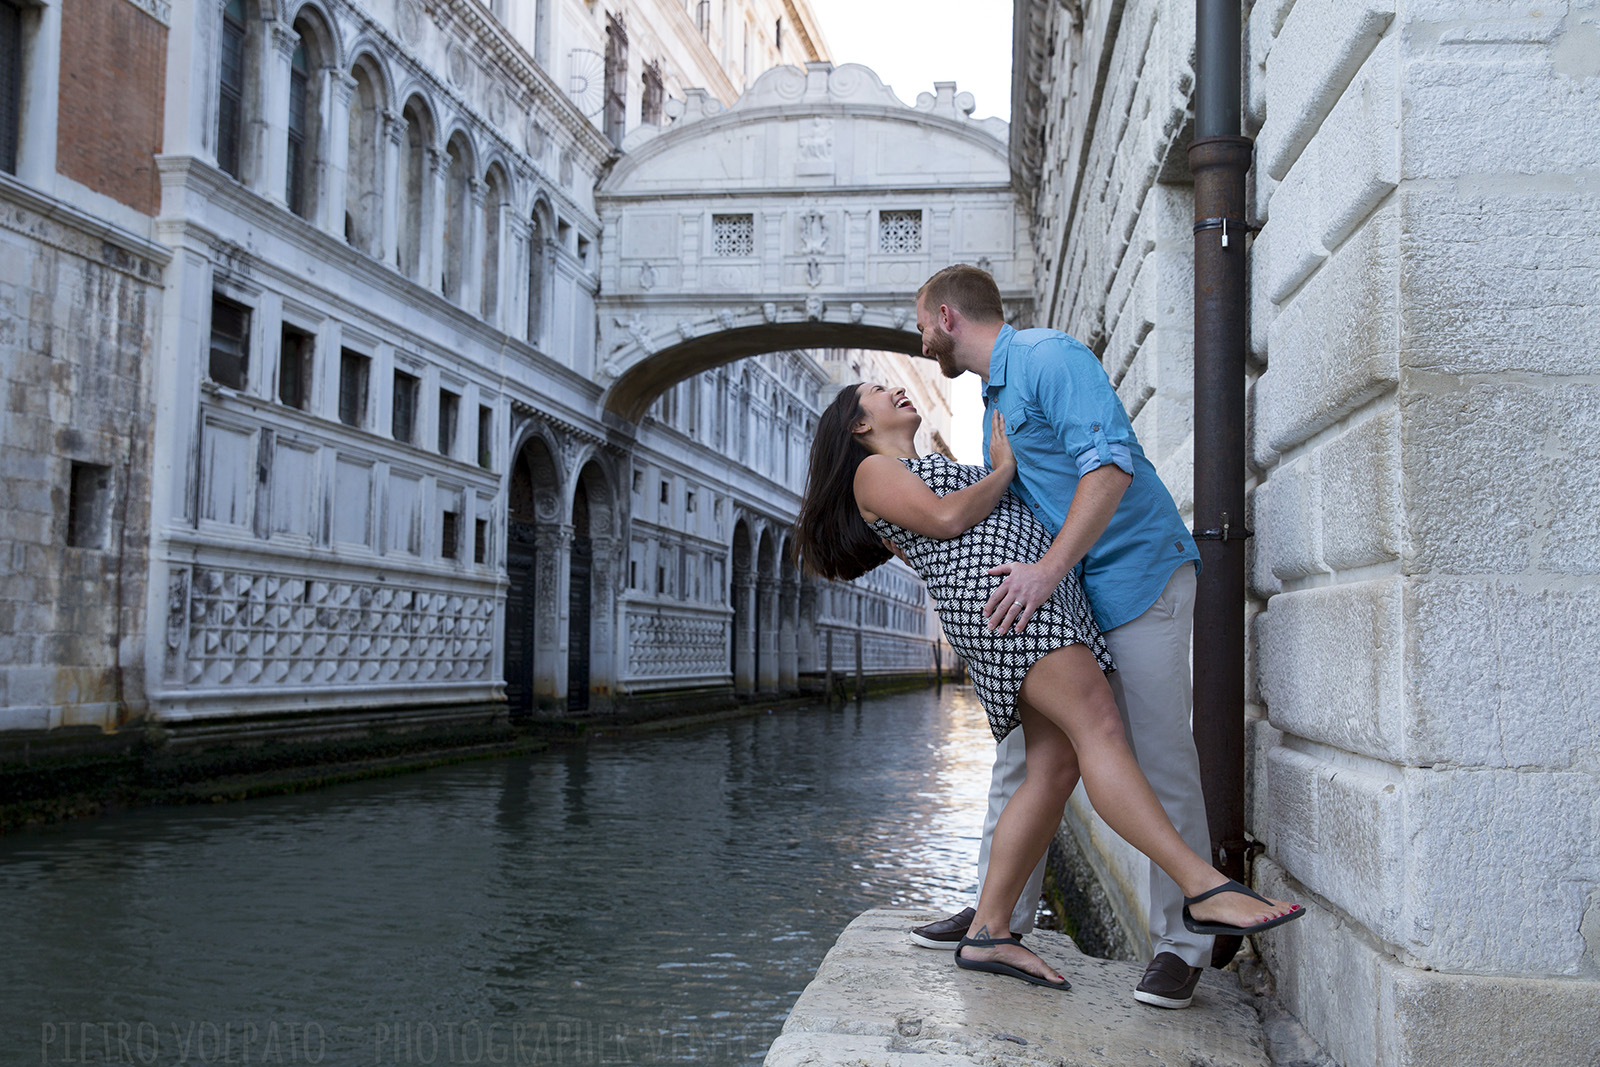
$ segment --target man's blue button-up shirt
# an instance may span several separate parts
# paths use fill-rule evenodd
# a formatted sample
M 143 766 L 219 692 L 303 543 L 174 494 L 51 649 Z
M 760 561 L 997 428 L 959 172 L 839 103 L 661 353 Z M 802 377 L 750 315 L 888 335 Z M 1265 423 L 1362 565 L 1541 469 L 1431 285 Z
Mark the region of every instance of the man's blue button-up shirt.
M 1080 477 L 1106 464 L 1114 464 L 1133 477 L 1105 531 L 1084 557 L 1081 577 L 1098 625 L 1105 632 L 1139 617 L 1153 605 L 1180 564 L 1200 561 L 1196 546 L 1169 493 L 1142 450 L 1127 415 L 1100 362 L 1086 346 L 1061 331 L 1038 329 L 1018 330 L 1004 324 L 995 344 L 985 387 L 984 456 L 988 459 L 993 409 L 1000 409 L 1019 467 L 1012 488 L 1053 536 L 1061 530 Z

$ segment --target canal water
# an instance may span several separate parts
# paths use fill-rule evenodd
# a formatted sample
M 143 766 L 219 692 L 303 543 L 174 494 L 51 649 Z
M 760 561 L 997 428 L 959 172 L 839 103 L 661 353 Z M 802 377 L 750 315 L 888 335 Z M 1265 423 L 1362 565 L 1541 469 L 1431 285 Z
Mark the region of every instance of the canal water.
M 689 731 L 590 744 L 213 807 L 149 808 L 0 838 L 0 1063 L 620 1064 L 758 1062 L 838 933 L 858 912 L 875 905 L 959 907 L 969 903 L 993 743 L 971 689 L 949 687 L 826 709 L 781 710 Z

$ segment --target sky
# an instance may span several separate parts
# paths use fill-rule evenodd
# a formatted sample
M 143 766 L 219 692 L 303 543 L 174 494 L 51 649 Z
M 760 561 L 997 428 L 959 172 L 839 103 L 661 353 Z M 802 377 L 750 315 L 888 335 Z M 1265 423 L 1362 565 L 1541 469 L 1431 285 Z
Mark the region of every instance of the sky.
M 810 0 L 835 65 L 856 61 L 874 69 L 904 103 L 913 104 L 919 92 L 932 91 L 934 81 L 956 81 L 958 92 L 972 92 L 976 103 L 975 117 L 997 116 L 1009 120 L 1011 61 L 1012 0 Z M 955 381 L 952 451 L 964 462 L 981 462 L 981 404 L 978 379 L 970 373 Z

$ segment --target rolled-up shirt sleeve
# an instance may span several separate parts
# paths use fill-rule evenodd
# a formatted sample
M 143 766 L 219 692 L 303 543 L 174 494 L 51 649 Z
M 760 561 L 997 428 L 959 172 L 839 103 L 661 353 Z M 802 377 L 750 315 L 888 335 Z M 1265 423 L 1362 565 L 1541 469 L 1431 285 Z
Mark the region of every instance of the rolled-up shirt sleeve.
M 1098 467 L 1114 465 L 1133 477 L 1134 467 L 1131 446 L 1136 440 L 1132 425 L 1102 366 L 1089 349 L 1074 341 L 1063 341 L 1048 357 L 1028 361 L 1033 396 L 1058 439 L 1065 454 L 1073 458 L 1080 478 Z

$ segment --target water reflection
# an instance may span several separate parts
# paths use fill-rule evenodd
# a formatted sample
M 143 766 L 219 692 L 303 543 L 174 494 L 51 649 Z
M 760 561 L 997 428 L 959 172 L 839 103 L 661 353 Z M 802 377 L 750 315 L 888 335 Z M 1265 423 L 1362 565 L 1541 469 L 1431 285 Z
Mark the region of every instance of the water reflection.
M 870 905 L 959 905 L 969 895 L 992 744 L 971 691 L 946 688 L 831 710 L 784 711 L 687 733 L 620 740 L 212 808 L 150 809 L 1 839 L 0 1062 L 634 1063 L 758 1061 L 843 924 Z

